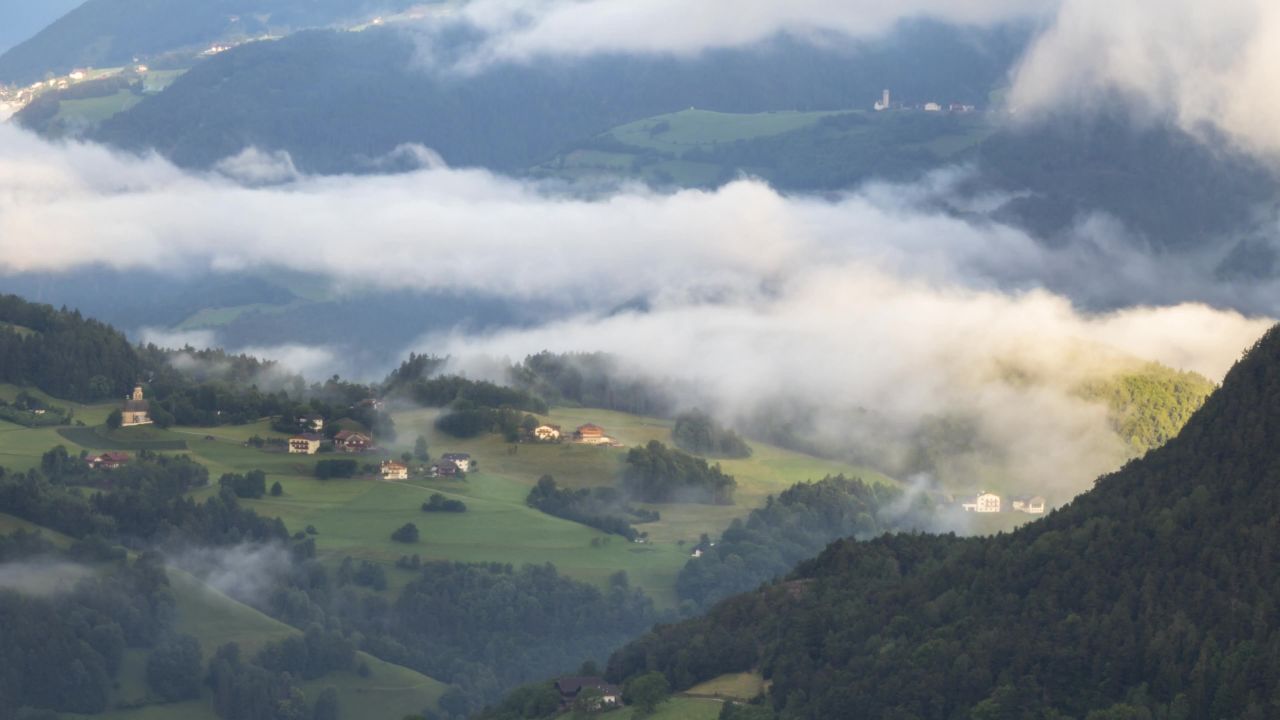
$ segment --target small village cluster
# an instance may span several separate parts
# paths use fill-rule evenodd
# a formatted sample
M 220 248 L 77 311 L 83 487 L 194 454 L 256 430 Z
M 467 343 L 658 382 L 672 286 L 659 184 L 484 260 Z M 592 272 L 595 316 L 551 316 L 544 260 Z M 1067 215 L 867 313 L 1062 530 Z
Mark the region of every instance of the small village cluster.
M 448 453 L 441 456 L 440 461 L 429 466 L 424 465 L 418 466 L 418 472 L 431 478 L 448 477 L 456 477 L 470 471 L 474 466 L 471 456 L 466 453 Z M 392 481 L 408 480 L 411 468 L 409 464 L 395 460 L 382 461 L 380 468 L 380 473 L 383 480 Z
M 976 111 L 976 107 L 970 104 L 952 103 L 945 106 L 940 103 L 932 101 L 914 105 L 909 105 L 902 103 L 893 103 L 890 89 L 884 89 L 880 100 L 876 101 L 873 106 L 875 111 L 880 112 L 891 110 L 915 110 L 936 113 L 946 112 L 955 113 L 971 113 Z
M 959 508 L 966 512 L 983 513 L 997 513 L 1009 511 L 1037 515 L 1046 513 L 1046 501 L 1044 497 L 1038 496 L 1017 496 L 1010 498 L 1010 504 L 1006 506 L 1001 496 L 997 494 L 981 490 L 971 501 L 959 503 Z
M 572 443 L 588 445 L 600 445 L 614 447 L 622 447 L 621 443 L 608 435 L 603 427 L 592 423 L 586 423 L 575 429 L 570 438 Z M 531 434 L 534 440 L 542 442 L 560 442 L 565 438 L 560 425 L 543 424 L 534 429 Z

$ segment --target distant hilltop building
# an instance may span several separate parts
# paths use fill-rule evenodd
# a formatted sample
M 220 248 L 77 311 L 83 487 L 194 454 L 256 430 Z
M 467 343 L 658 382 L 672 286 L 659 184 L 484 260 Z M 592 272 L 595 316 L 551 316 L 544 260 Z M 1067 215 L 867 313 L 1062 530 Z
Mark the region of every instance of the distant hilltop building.
M 149 402 L 144 399 L 143 391 L 141 386 L 135 386 L 132 395 L 125 400 L 121 420 L 121 427 L 127 427 L 143 425 L 154 423 L 149 415 Z
M 891 94 L 889 89 L 883 90 L 881 101 L 875 102 L 874 107 L 875 111 L 882 111 L 890 109 L 891 105 Z
M 1038 496 L 1020 496 L 1012 499 L 1012 506 L 1013 510 L 1023 512 L 1029 514 L 1044 514 L 1046 511 L 1046 501 L 1044 497 Z
M 999 513 L 1001 510 L 1001 497 L 995 494 L 983 491 L 979 493 L 973 502 L 962 504 L 962 509 L 968 512 L 985 513 Z

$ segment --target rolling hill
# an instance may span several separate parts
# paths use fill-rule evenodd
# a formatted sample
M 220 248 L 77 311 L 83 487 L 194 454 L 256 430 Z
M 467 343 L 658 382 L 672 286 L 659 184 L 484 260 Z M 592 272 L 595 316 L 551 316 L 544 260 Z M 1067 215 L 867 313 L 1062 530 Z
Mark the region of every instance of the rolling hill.
M 250 145 L 289 152 L 300 169 L 321 173 L 386 171 L 375 162 L 403 143 L 420 143 L 437 151 L 450 163 L 516 171 L 544 161 L 570 143 L 597 135 L 623 123 L 691 107 L 734 113 L 839 109 L 868 106 L 888 84 L 905 100 L 984 103 L 1027 38 L 1026 29 L 975 31 L 922 22 L 904 24 L 888 38 L 871 43 L 819 46 L 782 37 L 751 48 L 713 51 L 691 58 L 612 55 L 583 62 L 554 60 L 527 65 L 499 64 L 470 75 L 425 67 L 411 33 L 388 27 L 356 33 L 302 32 L 279 41 L 242 46 L 200 64 L 164 92 L 105 122 L 95 136 L 124 148 L 154 147 L 181 165 L 205 167 Z M 466 52 L 469 40 L 443 37 L 432 46 L 445 59 Z
M 608 675 L 617 680 L 657 668 L 679 689 L 728 673 L 758 670 L 773 684 L 762 717 L 829 718 L 855 717 L 1264 718 L 1276 713 L 1280 620 L 1274 603 L 1280 476 L 1280 337 L 1279 327 L 1258 342 L 1175 440 L 1108 476 L 1064 508 L 1013 533 L 985 538 L 898 535 L 867 542 L 839 541 L 783 581 L 725 602 L 699 620 L 660 628 L 612 657 Z
M 763 178 L 775 187 L 796 191 L 817 191 L 847 188 L 869 180 L 906 181 L 939 167 L 972 159 L 978 146 L 998 128 L 999 120 L 985 113 L 944 114 L 907 111 L 876 113 L 865 110 L 798 112 L 726 113 L 689 109 L 624 124 L 600 135 L 575 144 L 529 171 L 530 176 L 576 180 L 641 180 L 658 187 L 715 187 L 745 175 Z
M 285 439 L 268 418 L 239 425 L 109 428 L 102 424 L 117 402 L 75 403 L 12 385 L 0 385 L 0 401 L 10 402 L 27 392 L 43 403 L 71 410 L 81 426 L 27 428 L 0 421 L 0 464 L 10 472 L 59 473 L 64 465 L 44 453 L 62 444 L 73 466 L 81 454 L 113 450 L 134 453 L 140 469 L 185 455 L 207 469 L 210 478 L 263 471 L 263 492 L 234 501 L 238 507 L 284 522 L 275 531 L 284 539 L 287 527 L 306 548 L 306 569 L 269 597 L 239 598 L 300 628 L 322 617 L 366 638 L 365 650 L 450 683 L 454 714 L 544 672 L 569 672 L 586 657 L 600 658 L 657 619 L 675 619 L 772 578 L 840 536 L 872 537 L 891 529 L 926 526 L 895 481 L 871 470 L 753 441 L 748 456 L 717 460 L 736 480 L 734 504 L 634 503 L 653 515 L 632 520 L 642 543 L 530 507 L 530 492 L 548 474 L 567 490 L 613 486 L 626 475 L 628 448 L 672 440 L 674 421 L 600 409 L 562 406 L 541 412 L 537 420 L 571 428 L 590 422 L 603 426 L 623 447 L 509 442 L 496 433 L 461 440 L 439 431 L 436 421 L 444 409 L 399 406 L 391 413 L 399 438 L 357 461 L 373 468 L 352 479 L 316 477 L 317 461 L 336 457 L 289 455 L 264 441 Z M 538 635 L 539 621 L 512 625 L 522 636 L 441 638 L 434 618 L 457 618 L 452 628 L 476 620 L 467 608 L 432 594 L 446 578 L 466 588 L 488 582 L 527 609 L 548 601 L 547 612 L 567 613 L 562 602 L 605 603 L 596 612 L 622 610 L 633 626 L 597 627 L 571 613 L 557 621 L 581 623 L 590 640 Z M 1196 377 L 1141 367 L 1096 389 L 1099 402 L 1112 402 L 1117 424 L 1153 441 L 1180 424 L 1183 414 L 1198 402 Z M 52 308 L 27 305 L 9 297 L 5 317 L 31 332 L 11 347 L 19 358 L 45 340 L 56 341 L 69 358 L 82 355 L 79 344 L 109 346 L 124 341 L 109 327 Z M 413 451 L 420 435 L 434 458 L 450 452 L 468 452 L 477 464 L 463 479 L 430 476 L 416 467 L 406 482 L 377 481 L 376 462 Z M 1018 512 L 974 519 L 967 531 L 980 534 L 1010 529 L 1029 518 Z M 83 493 L 66 493 L 65 486 L 96 481 L 74 471 L 63 481 L 36 486 L 73 504 L 85 502 Z M 226 503 L 229 489 L 201 482 L 182 494 L 193 503 Z M 463 513 L 429 513 L 421 506 L 434 495 L 466 505 Z M 232 612 L 216 632 L 184 625 L 193 636 L 240 633 Z M 412 676 L 386 685 L 420 700 Z M 117 704 L 141 697 L 136 673 L 141 651 L 131 667 L 133 695 L 113 699 Z M 418 538 L 409 544 L 394 539 L 393 532 L 412 522 Z M 41 505 L 19 502 L 12 511 L 31 521 Z M 21 495 L 6 494 L 5 474 L 0 472 L 0 501 L 12 502 Z M 314 576 L 334 577 L 340 592 L 330 593 L 329 581 L 301 581 Z M 56 378 L 74 387 L 76 372 L 68 370 Z M 137 356 L 128 365 L 130 379 L 141 369 Z M 24 336 L 4 329 L 0 339 Z M 387 395 L 393 406 L 408 396 Z M 400 642 L 411 625 L 413 642 Z M 161 453 L 159 460 L 144 457 L 143 451 Z M 227 392 L 217 382 L 204 390 Z M 154 361 L 152 349 L 137 352 Z M 5 531 L 22 526 L 0 522 Z M 355 388 L 362 398 L 374 390 Z
M 27 84 L 43 78 L 46 73 L 64 75 L 74 68 L 118 66 L 140 61 L 147 62 L 163 54 L 180 50 L 202 50 L 215 41 L 238 41 L 311 27 L 323 27 L 337 22 L 363 20 L 378 12 L 398 10 L 419 3 L 405 0 L 206 0 L 182 3 L 178 13 L 173 0 L 87 0 L 42 29 L 0 56 L 0 84 Z

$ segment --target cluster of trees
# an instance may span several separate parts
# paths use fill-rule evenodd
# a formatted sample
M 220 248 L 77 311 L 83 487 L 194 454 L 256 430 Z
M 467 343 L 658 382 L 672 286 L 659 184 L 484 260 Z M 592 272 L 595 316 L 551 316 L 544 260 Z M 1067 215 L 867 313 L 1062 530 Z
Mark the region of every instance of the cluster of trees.
M 407 584 L 386 615 L 359 629 L 366 634 L 366 646 L 374 655 L 418 669 L 434 677 L 450 680 L 468 696 L 472 712 L 480 709 L 480 700 L 496 698 L 503 690 L 555 672 L 576 669 L 583 658 L 601 657 L 657 620 L 651 600 L 628 582 L 624 572 L 614 575 L 607 591 L 561 576 L 553 566 L 475 565 L 431 562 L 423 564 L 418 578 Z
M 160 557 L 146 552 L 131 563 L 121 558 L 108 572 L 85 571 L 69 592 L 50 594 L 26 594 L 21 588 L 0 590 L 0 698 L 4 698 L 0 716 L 10 717 L 21 707 L 76 713 L 96 713 L 105 710 L 127 648 L 145 649 L 156 645 L 171 627 L 174 603 Z M 76 574 L 75 567 L 57 563 L 51 547 L 29 536 L 0 540 L 0 548 L 8 561 L 26 557 L 34 564 L 22 567 L 17 582 L 35 581 L 34 574 Z M 26 553 L 39 553 L 45 564 L 39 564 Z
M 81 540 L 95 536 L 131 546 L 162 543 L 172 547 L 186 545 L 229 545 L 244 542 L 287 541 L 287 529 L 279 519 L 268 520 L 239 505 L 235 492 L 229 487 L 199 503 L 186 495 L 189 490 L 208 484 L 208 469 L 184 456 L 160 456 L 141 450 L 133 462 L 112 472 L 112 490 L 87 495 L 71 485 L 84 472 L 83 463 L 65 461 L 67 451 L 56 449 L 47 454 L 42 466 L 56 472 L 46 475 L 44 469 L 19 473 L 0 468 L 0 510 Z
M 353 584 L 360 587 L 365 587 L 380 591 L 387 589 L 387 578 L 385 569 L 381 564 L 363 559 L 357 564 L 350 556 L 343 558 L 336 575 L 336 580 L 340 586 Z
M 652 503 L 684 502 L 718 504 L 732 504 L 736 480 L 722 471 L 719 465 L 709 465 L 705 460 L 668 447 L 657 441 L 650 441 L 646 446 L 633 448 L 628 453 L 621 486 L 633 498 Z
M 415 543 L 419 540 L 420 534 L 419 530 L 414 523 L 406 523 L 391 533 L 391 539 L 398 542 L 407 543 Z
M 12 403 L 0 398 L 0 419 L 16 424 L 28 427 L 48 427 L 71 424 L 73 413 L 72 409 L 52 406 L 24 391 L 20 391 Z
M 1087 382 L 1077 392 L 1086 399 L 1105 402 L 1110 410 L 1109 419 L 1113 428 L 1135 454 L 1141 455 L 1172 440 L 1215 388 L 1213 383 L 1197 373 L 1174 370 L 1152 362 L 1134 371 L 1124 373 L 1112 378 Z
M 1280 503 L 1280 380 L 1280 329 L 1273 329 L 1234 369 L 1176 439 L 1109 475 L 1066 507 L 1013 533 L 978 539 L 903 534 L 837 542 L 780 583 L 725 601 L 697 621 L 659 628 L 612 657 L 608 673 L 616 679 L 658 669 L 678 688 L 727 672 L 758 668 L 771 682 L 770 705 L 786 718 L 836 718 L 853 707 L 872 717 L 974 717 L 1115 718 L 1270 717 L 1280 686 L 1280 611 L 1274 603 L 1276 550 L 1280 537 L 1271 509 Z
M 528 390 L 475 380 L 456 375 L 432 375 L 444 366 L 445 361 L 437 357 L 413 355 L 389 375 L 383 385 L 384 392 L 389 396 L 403 397 L 424 407 L 447 407 L 450 411 L 437 419 L 436 428 L 455 437 L 468 438 L 491 432 L 499 432 L 510 442 L 517 442 L 539 424 L 531 413 L 546 414 L 549 407 L 546 401 Z M 422 454 L 426 453 L 424 440 Z
M 627 371 L 619 357 L 605 353 L 582 353 L 556 354 L 544 351 L 526 358 L 510 369 L 511 382 L 516 386 L 558 405 L 593 407 L 661 417 L 669 416 L 675 405 L 677 389 L 633 371 Z
M 199 697 L 203 656 L 198 640 L 191 635 L 175 635 L 160 642 L 147 658 L 146 675 L 148 686 L 166 701 L 175 702 Z
M 314 470 L 314 476 L 322 480 L 334 478 L 353 478 L 359 470 L 359 464 L 357 460 L 346 458 L 338 458 L 336 459 L 325 459 L 317 461 Z
M 478 406 L 493 408 L 507 407 L 527 412 L 545 414 L 548 409 L 547 403 L 541 398 L 527 391 L 486 381 L 469 379 L 458 375 L 443 375 L 430 377 L 417 373 L 430 373 L 438 364 L 424 357 L 411 354 L 409 359 L 389 375 L 384 385 L 388 394 L 399 394 L 422 406 L 429 407 L 448 407 L 459 401 L 466 401 Z
M 219 486 L 223 488 L 230 488 L 238 498 L 247 499 L 258 499 L 263 497 L 267 491 L 265 471 L 257 470 L 252 470 L 242 474 L 224 474 L 219 481 Z
M 204 683 L 213 690 L 213 706 L 218 715 L 226 720 L 336 720 L 338 713 L 336 692 L 331 688 L 322 689 L 311 704 L 297 683 L 302 680 L 316 680 L 332 672 L 349 670 L 356 666 L 355 648 L 351 640 L 339 634 L 313 625 L 303 634 L 265 645 L 256 656 L 247 661 L 242 659 L 239 644 L 232 642 L 220 646 L 210 661 Z
M 136 383 L 145 380 L 152 418 L 163 428 L 173 424 L 206 426 L 255 422 L 265 417 L 280 416 L 296 422 L 298 415 L 317 414 L 327 418 L 348 417 L 370 429 L 378 439 L 391 443 L 397 437 L 390 415 L 368 401 L 377 395 L 375 387 L 344 381 L 336 376 L 308 386 L 301 377 L 288 373 L 273 362 L 216 349 L 165 349 L 150 345 L 134 347 L 120 331 L 95 320 L 83 318 L 79 312 L 28 302 L 14 295 L 0 296 L 0 382 L 36 387 L 55 397 L 91 403 L 125 396 Z M 71 415 L 44 407 L 45 415 L 13 412 L 10 419 L 27 424 L 53 424 L 55 414 L 61 424 L 70 423 Z M 27 395 L 28 410 L 41 403 Z M 10 409 L 0 407 L 0 416 Z
M 656 521 L 661 518 L 657 512 L 634 508 L 629 505 L 620 491 L 611 487 L 601 487 L 576 489 L 560 488 L 552 476 L 543 475 L 526 498 L 526 504 L 547 514 L 580 523 L 607 533 L 614 534 L 633 540 L 644 535 L 632 526 L 633 521 Z
M 730 428 L 726 428 L 708 414 L 696 409 L 676 416 L 672 432 L 673 443 L 682 450 L 698 455 L 714 457 L 741 458 L 751 456 L 751 449 L 742 437 Z
M 686 612 L 700 611 L 731 595 L 747 591 L 790 571 L 801 561 L 812 557 L 833 541 L 847 537 L 866 539 L 888 532 L 916 530 L 929 526 L 935 510 L 926 496 L 918 496 L 912 501 L 896 486 L 869 483 L 840 476 L 829 476 L 819 481 L 800 483 L 775 496 L 770 496 L 763 507 L 752 511 L 745 520 L 735 519 L 715 544 L 702 542 L 703 555 L 688 561 L 677 577 L 676 590 Z
M 422 504 L 421 508 L 423 512 L 437 512 L 460 513 L 466 512 L 467 506 L 463 501 L 454 499 L 447 498 L 443 495 L 439 493 L 433 493 L 426 502 Z
M 468 400 L 457 400 L 450 407 L 450 411 L 437 419 L 435 425 L 438 430 L 459 438 L 468 438 L 491 432 L 498 432 L 509 442 L 517 442 L 540 424 L 534 416 L 512 407 L 495 408 L 486 406 L 477 405 Z
M 81 316 L 78 311 L 58 310 L 50 306 L 28 302 L 14 295 L 2 295 L 0 299 L 0 382 L 36 387 L 53 396 L 84 402 L 93 402 L 111 398 L 122 398 L 142 375 L 143 365 L 135 350 L 123 336 L 108 325 Z
M 169 547 L 280 543 L 290 548 L 289 572 L 268 595 L 264 605 L 308 632 L 267 646 L 250 662 L 240 662 L 238 649 L 221 648 L 213 661 L 208 680 L 215 693 L 215 709 L 227 720 L 305 718 L 321 710 L 333 718 L 334 698 L 327 692 L 310 705 L 295 683 L 353 667 L 356 641 L 343 632 L 309 626 L 324 617 L 293 584 L 323 593 L 330 588 L 323 568 L 315 559 L 314 539 L 292 542 L 282 522 L 263 518 L 237 505 L 237 491 L 246 486 L 260 494 L 263 476 L 259 471 L 224 477 L 222 492 L 198 505 L 185 493 L 208 482 L 207 470 L 188 459 L 139 453 L 137 461 L 113 472 L 113 489 L 87 496 L 67 483 L 75 477 L 62 472 L 65 449 L 48 453 L 42 465 L 52 470 L 11 473 L 0 469 L 0 511 L 60 530 L 78 540 L 65 553 L 75 562 L 114 563 L 109 572 L 87 571 L 70 592 L 41 598 L 0 589 L 0 697 L 6 698 L 0 717 L 22 706 L 88 714 L 104 710 L 125 648 L 152 648 L 145 667 L 149 687 L 157 696 L 173 702 L 198 696 L 203 676 L 200 648 L 192 638 L 172 635 L 173 600 L 160 556 L 144 551 L 133 563 L 112 541 L 137 546 L 163 545 Z M 0 562 L 53 555 L 52 544 L 35 534 L 23 533 L 0 539 Z M 367 563 L 377 575 L 364 584 L 386 588 L 383 566 Z M 65 565 L 47 565 L 48 572 L 67 572 Z M 69 463 L 65 469 L 78 471 L 82 463 Z M 364 566 L 351 574 L 363 581 Z

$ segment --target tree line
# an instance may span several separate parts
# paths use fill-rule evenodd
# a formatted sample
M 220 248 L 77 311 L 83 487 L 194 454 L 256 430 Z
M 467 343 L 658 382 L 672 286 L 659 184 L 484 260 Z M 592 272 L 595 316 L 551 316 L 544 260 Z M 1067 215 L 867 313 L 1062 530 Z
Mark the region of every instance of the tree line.
M 659 512 L 635 508 L 626 502 L 625 497 L 617 488 L 608 487 L 582 488 L 578 489 L 560 488 L 552 476 L 544 474 L 531 490 L 526 499 L 526 504 L 547 514 L 580 523 L 607 533 L 619 535 L 631 541 L 646 535 L 632 526 L 633 522 L 653 522 L 660 519 Z
M 1280 533 L 1271 509 L 1280 505 L 1280 371 L 1280 329 L 1273 329 L 1232 371 L 1177 438 L 1109 475 L 1066 507 L 1013 533 L 980 538 L 902 534 L 838 541 L 778 583 L 724 601 L 699 620 L 658 628 L 611 657 L 607 674 L 616 679 L 659 670 L 679 689 L 726 672 L 757 669 L 772 683 L 766 708 L 784 719 L 843 717 L 853 708 L 870 717 L 1073 718 L 1264 718 L 1273 715 L 1280 684 L 1280 610 L 1276 607 L 1275 555 Z

